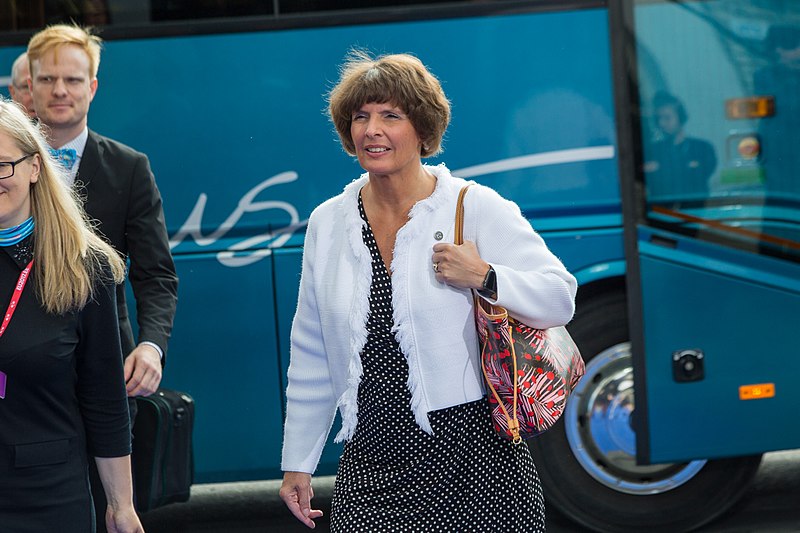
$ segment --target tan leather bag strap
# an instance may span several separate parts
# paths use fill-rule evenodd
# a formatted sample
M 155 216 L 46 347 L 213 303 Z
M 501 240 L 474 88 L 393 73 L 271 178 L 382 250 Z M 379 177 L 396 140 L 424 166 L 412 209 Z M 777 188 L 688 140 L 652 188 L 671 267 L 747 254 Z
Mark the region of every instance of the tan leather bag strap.
M 487 387 L 491 392 L 496 400 L 508 424 L 509 430 L 512 435 L 512 443 L 517 444 L 522 442 L 519 432 L 518 411 L 518 398 L 519 378 L 517 374 L 517 362 L 514 350 L 513 339 L 510 348 L 512 352 L 513 370 L 510 374 L 513 384 L 513 399 L 512 410 L 513 416 L 509 414 L 505 407 L 496 390 L 492 385 L 487 374 L 485 362 L 486 358 L 482 348 L 481 353 L 481 366 Z M 459 245 L 463 244 L 464 206 L 464 198 L 468 189 L 473 184 L 468 184 L 461 189 L 457 200 L 455 220 L 455 225 L 454 244 Z M 476 308 L 481 305 L 480 298 L 473 289 L 473 298 Z M 511 327 L 509 325 L 509 338 L 511 338 Z
M 461 189 L 458 196 L 456 210 L 454 244 L 459 245 L 463 244 L 464 207 L 464 198 L 468 189 L 473 184 L 468 184 Z

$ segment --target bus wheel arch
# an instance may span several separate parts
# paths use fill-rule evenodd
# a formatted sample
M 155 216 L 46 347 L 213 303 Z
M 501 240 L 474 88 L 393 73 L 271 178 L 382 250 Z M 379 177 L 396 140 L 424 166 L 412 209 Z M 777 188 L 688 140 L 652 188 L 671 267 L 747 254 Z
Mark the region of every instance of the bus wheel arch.
M 604 291 L 592 286 L 579 295 L 576 317 L 568 328 L 575 339 L 587 364 L 587 373 L 579 384 L 561 420 L 548 432 L 527 441 L 541 479 L 547 503 L 572 519 L 594 530 L 611 532 L 636 530 L 644 527 L 653 532 L 689 531 L 718 517 L 735 504 L 747 489 L 760 464 L 761 455 L 755 456 L 664 465 L 635 466 L 635 442 L 630 417 L 633 407 L 632 369 L 627 327 L 627 305 L 623 283 L 605 280 Z

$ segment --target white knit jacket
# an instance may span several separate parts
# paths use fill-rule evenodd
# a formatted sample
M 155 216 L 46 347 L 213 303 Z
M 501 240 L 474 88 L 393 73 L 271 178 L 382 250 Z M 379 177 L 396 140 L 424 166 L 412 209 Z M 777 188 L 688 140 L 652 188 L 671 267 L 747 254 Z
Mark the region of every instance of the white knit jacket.
M 342 428 L 335 440 L 347 440 L 352 436 L 357 424 L 357 394 L 362 372 L 360 354 L 367 340 L 368 299 L 372 278 L 371 256 L 362 239 L 363 222 L 358 211 L 358 193 L 368 180 L 366 174 L 346 186 L 343 193 L 321 204 L 311 213 L 306 234 L 298 303 L 291 334 L 291 359 L 288 373 L 287 404 L 282 463 L 282 470 L 314 473 L 338 407 L 342 416 Z M 408 385 L 412 398 L 410 407 L 421 429 L 432 434 L 428 412 L 480 399 L 484 395 L 470 291 L 453 288 L 435 279 L 431 258 L 436 242 L 453 242 L 455 205 L 458 193 L 466 181 L 453 177 L 444 165 L 424 167 L 438 178 L 433 194 L 413 206 L 407 223 L 397 233 L 392 265 L 393 330 L 409 366 Z M 577 281 L 548 249 L 515 204 L 502 198 L 492 189 L 475 184 L 466 195 L 464 238 L 475 242 L 482 258 L 493 266 L 497 275 L 498 304 L 507 308 L 510 314 L 537 329 L 567 324 L 573 314 Z M 436 239 L 437 232 L 444 234 L 441 240 Z

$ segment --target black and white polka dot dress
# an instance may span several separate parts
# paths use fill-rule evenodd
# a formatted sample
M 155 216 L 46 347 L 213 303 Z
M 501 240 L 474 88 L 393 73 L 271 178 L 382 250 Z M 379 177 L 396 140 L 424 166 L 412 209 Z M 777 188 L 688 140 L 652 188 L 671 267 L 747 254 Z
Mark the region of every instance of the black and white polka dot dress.
M 538 476 L 526 445 L 515 445 L 496 436 L 492 428 L 487 402 L 481 400 L 429 413 L 434 436 L 424 433 L 415 422 L 410 405 L 411 395 L 408 389 L 408 365 L 391 330 L 392 326 L 391 279 L 384 265 L 371 230 L 367 225 L 362 236 L 372 255 L 373 278 L 370 297 L 370 316 L 368 322 L 368 339 L 361 355 L 363 373 L 358 392 L 358 423 L 353 437 L 345 444 L 334 488 L 331 517 L 332 532 L 545 532 L 544 501 Z M 359 197 L 361 216 L 366 221 L 366 215 Z

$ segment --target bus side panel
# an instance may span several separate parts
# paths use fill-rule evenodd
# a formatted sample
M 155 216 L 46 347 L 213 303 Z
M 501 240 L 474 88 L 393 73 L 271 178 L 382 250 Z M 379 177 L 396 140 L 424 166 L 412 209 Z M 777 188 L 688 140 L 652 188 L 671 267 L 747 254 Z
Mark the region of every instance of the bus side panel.
M 570 272 L 574 273 L 601 264 L 607 264 L 624 260 L 622 233 L 620 229 L 608 229 L 606 230 L 582 231 L 551 233 L 541 233 L 547 245 L 565 265 Z M 597 272 L 596 277 L 601 278 L 606 276 L 601 272 Z M 532 221 L 535 227 L 536 221 Z
M 175 321 L 175 334 L 164 372 L 165 386 L 189 392 L 195 399 L 197 411 L 194 431 L 196 482 L 212 482 L 233 479 L 253 479 L 277 477 L 279 473 L 275 458 L 280 456 L 280 440 L 275 437 L 282 425 L 281 392 L 275 385 L 280 382 L 279 368 L 276 363 L 277 335 L 273 309 L 274 295 L 272 262 L 266 261 L 235 269 L 225 267 L 211 254 L 176 255 L 176 266 L 180 280 L 179 307 Z
M 291 223 L 291 208 L 303 221 L 320 202 L 337 193 L 362 171 L 354 160 L 344 154 L 324 112 L 324 96 L 337 78 L 337 69 L 348 50 L 357 45 L 378 53 L 405 51 L 418 54 L 440 79 L 453 105 L 453 119 L 444 141 L 445 154 L 440 158 L 453 171 L 499 162 L 493 171 L 472 175 L 520 204 L 523 210 L 549 208 L 574 209 L 602 204 L 618 206 L 619 196 L 613 145 L 615 141 L 606 12 L 602 9 L 580 11 L 222 35 L 107 42 L 99 76 L 101 83 L 90 112 L 90 127 L 148 153 L 164 197 L 170 234 L 174 237 L 206 195 L 199 227 L 204 237 L 228 223 L 241 232 L 252 232 L 256 226 Z M 594 160 L 549 156 L 537 161 L 515 159 L 593 147 L 612 147 L 612 155 Z M 187 236 L 174 248 L 176 253 L 189 251 L 199 243 Z M 243 211 L 236 209 L 249 193 L 255 193 Z M 208 241 L 199 247 L 217 249 L 225 243 Z M 287 206 L 264 206 L 261 201 L 286 201 Z M 290 172 L 295 178 L 264 183 Z
M 680 240 L 676 250 L 642 242 L 641 269 L 645 326 L 645 362 L 648 381 L 650 459 L 653 463 L 751 454 L 800 446 L 800 427 L 793 423 L 800 400 L 800 392 L 793 377 L 800 374 L 796 328 L 791 327 L 800 314 L 800 270 L 794 265 L 782 265 L 795 268 L 784 277 L 761 275 L 769 268 L 749 268 L 748 263 L 734 258 L 743 252 L 720 252 L 717 246 L 701 244 L 689 254 L 682 250 Z M 696 381 L 676 381 L 673 372 L 673 354 L 684 350 L 702 350 L 704 370 Z M 740 400 L 740 386 L 771 384 L 775 390 L 774 398 Z M 776 262 L 772 259 L 751 256 L 749 262 Z M 677 289 L 686 296 L 682 299 L 674 298 Z
M 314 206 L 337 193 L 362 171 L 356 161 L 344 154 L 325 114 L 324 96 L 337 78 L 337 67 L 354 45 L 376 52 L 410 52 L 418 55 L 440 79 L 453 105 L 453 119 L 445 139 L 443 161 L 458 175 L 477 179 L 517 202 L 536 227 L 541 223 L 549 232 L 585 230 L 587 215 L 620 213 L 606 10 L 582 10 L 312 29 L 107 41 L 98 77 L 101 82 L 89 116 L 90 127 L 148 154 L 163 198 L 169 234 L 180 277 L 180 300 L 163 385 L 188 391 L 197 400 L 196 465 L 198 482 L 252 479 L 279 475 L 283 404 L 290 323 L 295 308 L 303 228 Z M 591 263 L 618 260 L 619 248 L 592 247 Z M 577 241 L 565 246 L 570 265 L 589 264 Z M 336 447 L 325 454 L 319 470 L 330 473 L 335 463 Z M 274 253 L 284 247 L 292 247 L 285 256 Z

